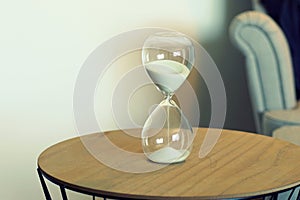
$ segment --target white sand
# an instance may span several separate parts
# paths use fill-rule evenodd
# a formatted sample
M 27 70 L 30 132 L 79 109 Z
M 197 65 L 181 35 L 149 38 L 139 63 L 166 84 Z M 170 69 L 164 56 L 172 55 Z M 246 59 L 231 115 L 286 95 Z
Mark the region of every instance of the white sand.
M 180 162 L 184 161 L 189 154 L 189 151 L 181 150 L 177 150 L 171 147 L 165 147 L 163 148 L 158 150 L 148 155 L 148 158 L 154 162 L 161 163 L 173 163 Z
M 182 84 L 185 80 L 189 74 L 189 69 L 184 65 L 178 62 L 170 60 L 157 60 L 146 64 L 146 69 L 153 82 L 166 92 L 175 92 Z

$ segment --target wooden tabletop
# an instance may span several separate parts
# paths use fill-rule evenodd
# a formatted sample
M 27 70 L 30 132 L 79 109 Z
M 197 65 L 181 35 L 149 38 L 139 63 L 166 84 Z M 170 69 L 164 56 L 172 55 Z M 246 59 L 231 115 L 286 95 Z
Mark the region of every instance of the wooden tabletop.
M 83 144 L 80 136 L 54 145 L 44 151 L 38 158 L 38 166 L 42 172 L 53 180 L 63 184 L 78 191 L 119 198 L 145 199 L 212 199 L 246 197 L 262 195 L 283 190 L 300 185 L 300 147 L 293 144 L 270 137 L 238 131 L 223 130 L 218 142 L 211 152 L 205 158 L 199 158 L 199 150 L 208 129 L 200 128 L 195 130 L 196 134 L 192 152 L 185 162 L 163 166 L 161 169 L 146 173 L 133 173 L 123 172 L 109 167 L 103 164 L 92 155 Z M 113 144 L 126 151 L 142 153 L 141 140 L 135 137 L 129 136 L 121 131 L 113 131 L 105 133 L 105 135 Z M 97 146 L 97 140 L 103 138 L 103 134 L 91 134 L 84 137 Z M 118 156 L 108 151 L 106 155 Z M 150 162 L 145 157 L 146 162 Z

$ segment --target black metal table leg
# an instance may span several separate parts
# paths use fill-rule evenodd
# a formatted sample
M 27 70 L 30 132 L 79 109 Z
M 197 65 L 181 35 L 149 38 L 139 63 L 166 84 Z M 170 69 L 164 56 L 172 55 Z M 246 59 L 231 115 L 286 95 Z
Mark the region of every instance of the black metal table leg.
M 38 167 L 37 170 L 38 174 L 43 190 L 46 200 L 52 200 L 52 199 L 51 197 L 48 189 L 44 179 L 42 173 Z
M 278 200 L 278 193 L 277 193 L 273 194 L 273 196 L 274 198 L 271 199 Z
M 60 189 L 62 197 L 63 200 L 68 200 L 65 189 L 63 186 L 60 186 Z
M 291 199 L 295 191 L 295 188 L 293 188 L 290 193 L 288 199 L 288 200 L 292 200 Z
M 93 195 L 92 199 L 95 200 L 96 200 L 96 196 Z M 103 197 L 103 200 L 107 200 L 107 198 L 105 197 Z
M 297 200 L 300 200 L 300 189 L 299 189 L 297 197 Z

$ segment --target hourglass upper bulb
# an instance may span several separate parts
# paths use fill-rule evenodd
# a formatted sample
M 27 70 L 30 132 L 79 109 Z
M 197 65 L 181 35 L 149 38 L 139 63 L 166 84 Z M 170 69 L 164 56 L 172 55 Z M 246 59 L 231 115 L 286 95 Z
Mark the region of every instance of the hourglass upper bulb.
M 159 32 L 149 37 L 145 40 L 142 52 L 142 58 L 143 64 L 149 76 L 156 86 L 163 92 L 167 94 L 174 93 L 184 82 L 191 71 L 194 59 L 194 49 L 191 40 L 185 36 L 179 33 L 175 32 Z

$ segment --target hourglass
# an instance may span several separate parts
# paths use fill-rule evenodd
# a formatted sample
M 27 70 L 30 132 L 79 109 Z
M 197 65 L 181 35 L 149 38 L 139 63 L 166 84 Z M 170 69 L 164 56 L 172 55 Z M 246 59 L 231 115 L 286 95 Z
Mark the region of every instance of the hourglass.
M 156 106 L 147 119 L 142 130 L 142 145 L 144 153 L 149 160 L 158 163 L 175 163 L 184 161 L 190 154 L 192 147 L 193 137 L 194 139 L 193 131 L 187 119 L 181 110 L 172 98 L 175 92 L 185 81 L 193 67 L 194 55 L 194 47 L 190 39 L 182 34 L 175 32 L 159 32 L 150 36 L 145 40 L 142 51 L 142 61 L 145 69 L 150 78 L 159 90 L 163 93 L 164 97 L 163 101 L 158 105 Z

